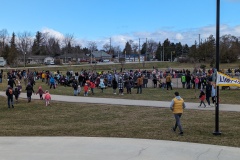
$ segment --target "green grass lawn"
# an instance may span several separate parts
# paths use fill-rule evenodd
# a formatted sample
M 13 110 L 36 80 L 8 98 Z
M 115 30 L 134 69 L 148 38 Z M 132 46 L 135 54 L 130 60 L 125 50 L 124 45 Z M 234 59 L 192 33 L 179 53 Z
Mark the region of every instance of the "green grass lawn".
M 27 103 L 26 99 L 20 99 L 19 103 L 15 105 L 15 109 L 7 109 L 6 98 L 1 97 L 0 118 L 0 136 L 65 136 L 110 137 L 138 138 L 149 139 L 166 140 L 201 143 L 229 146 L 240 147 L 240 129 L 239 122 L 240 116 L 239 112 L 220 112 L 220 130 L 223 134 L 220 136 L 215 136 L 211 133 L 215 130 L 214 111 L 186 110 L 185 111 L 182 117 L 182 123 L 184 130 L 184 136 L 179 136 L 175 133 L 171 131 L 174 121 L 173 115 L 169 109 L 149 107 L 126 106 L 99 104 L 71 103 L 56 102 L 52 101 L 50 107 L 45 107 L 44 101 L 39 100 L 35 100 L 30 103 Z
M 25 99 L 20 99 L 19 103 L 15 105 L 15 109 L 7 109 L 6 97 L 0 97 L 0 136 L 85 136 L 108 137 L 140 138 L 166 140 L 200 143 L 240 147 L 240 129 L 239 122 L 240 116 L 239 112 L 228 112 L 220 111 L 220 125 L 221 136 L 213 136 L 213 132 L 215 127 L 215 111 L 185 110 L 182 119 L 182 123 L 184 130 L 184 136 L 179 136 L 175 133 L 171 132 L 171 128 L 174 123 L 174 119 L 170 110 L 162 108 L 117 105 L 97 104 L 75 103 L 68 103 L 51 101 L 51 107 L 45 107 L 44 101 L 39 100 L 35 100 L 30 103 Z M 132 94 L 125 94 L 122 96 L 112 94 L 112 89 L 107 87 L 102 94 L 100 89 L 95 89 L 95 95 L 89 95 L 89 97 L 118 98 L 127 99 L 134 99 L 166 101 L 170 101 L 173 97 L 174 91 L 179 91 L 186 102 L 199 102 L 198 96 L 199 92 L 197 92 L 193 89 L 175 89 L 167 91 L 157 88 L 153 88 L 149 86 L 148 88 L 143 88 L 143 94 L 136 94 L 136 89 L 132 89 Z M 221 103 L 232 104 L 240 104 L 239 94 L 240 90 L 220 90 L 220 95 Z M 69 95 L 73 95 L 73 89 L 70 87 L 58 86 L 57 89 L 51 89 L 50 94 Z M 50 87 L 40 81 L 36 81 L 34 88 L 36 92 L 39 85 L 43 86 L 44 91 Z M 1 91 L 5 90 L 7 86 L 6 79 L 0 85 Z M 82 92 L 80 96 L 84 96 Z M 24 83 L 22 88 L 25 88 Z

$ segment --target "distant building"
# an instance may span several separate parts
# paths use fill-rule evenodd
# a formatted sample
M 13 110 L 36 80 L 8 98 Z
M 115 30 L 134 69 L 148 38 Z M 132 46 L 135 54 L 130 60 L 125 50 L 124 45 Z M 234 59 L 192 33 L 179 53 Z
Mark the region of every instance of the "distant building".
M 103 59 L 110 60 L 112 59 L 112 55 L 110 55 L 103 51 L 93 51 L 92 54 L 92 58 L 94 58 L 96 60 L 101 60 L 99 59 L 105 60 Z
M 59 59 L 61 62 L 62 63 L 76 62 L 77 63 L 84 61 L 89 61 L 89 56 L 88 56 L 83 53 L 67 53 L 69 54 L 65 54 L 55 57 L 55 59 Z
M 144 55 L 134 54 L 128 54 L 130 55 L 126 55 L 125 60 L 127 62 L 141 62 L 145 61 L 145 56 Z
M 40 55 L 42 56 L 36 55 L 32 56 L 30 56 L 26 57 L 26 63 L 29 64 L 43 64 L 44 63 L 44 59 L 48 56 L 44 56 Z
M 0 66 L 3 67 L 6 65 L 6 60 L 2 57 L 0 57 Z

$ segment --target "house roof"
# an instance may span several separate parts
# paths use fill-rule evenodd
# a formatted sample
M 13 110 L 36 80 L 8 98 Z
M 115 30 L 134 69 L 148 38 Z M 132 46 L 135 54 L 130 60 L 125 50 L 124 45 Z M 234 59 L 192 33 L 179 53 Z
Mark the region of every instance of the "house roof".
M 92 55 L 96 58 L 103 58 L 101 57 L 107 58 L 111 58 L 112 56 L 103 51 L 96 51 L 92 52 Z
M 74 53 L 70 53 L 72 54 L 65 54 L 55 57 L 58 58 L 87 58 L 90 57 L 84 54 Z
M 25 58 L 30 59 L 44 59 L 51 56 L 45 55 L 47 56 L 41 56 L 35 55 L 33 56 L 29 56 Z

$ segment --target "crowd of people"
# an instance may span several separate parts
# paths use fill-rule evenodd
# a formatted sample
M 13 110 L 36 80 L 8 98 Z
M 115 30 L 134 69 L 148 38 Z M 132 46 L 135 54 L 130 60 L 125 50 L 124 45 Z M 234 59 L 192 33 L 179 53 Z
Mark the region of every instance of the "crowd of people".
M 126 94 L 132 94 L 132 88 L 137 88 L 136 94 L 143 94 L 142 88 L 147 87 L 148 81 L 151 80 L 154 88 L 160 88 L 168 90 L 173 90 L 173 78 L 181 78 L 182 89 L 194 89 L 199 91 L 199 97 L 200 103 L 198 107 L 204 107 L 211 106 L 210 97 L 212 100 L 212 104 L 215 105 L 216 101 L 216 93 L 214 79 L 215 79 L 214 75 L 216 71 L 213 68 L 206 71 L 201 69 L 195 69 L 194 71 L 186 70 L 182 70 L 178 71 L 171 69 L 163 71 L 154 68 L 153 70 L 132 70 L 121 72 L 96 72 L 83 70 L 79 72 L 68 71 L 64 74 L 58 71 L 52 72 L 48 71 L 44 71 L 16 70 L 9 71 L 7 74 L 8 85 L 6 92 L 8 103 L 8 108 L 14 108 L 14 102 L 13 98 L 15 97 L 15 101 L 18 102 L 18 98 L 24 88 L 21 84 L 24 83 L 28 102 L 31 102 L 32 93 L 39 94 L 39 98 L 46 101 L 45 102 L 46 107 L 50 105 L 51 97 L 49 90 L 53 89 L 57 89 L 57 85 L 61 85 L 67 87 L 73 87 L 73 96 L 79 96 L 83 87 L 83 95 L 86 96 L 95 94 L 95 88 L 100 88 L 103 94 L 106 87 L 112 87 L 113 91 L 113 94 L 117 94 L 117 88 L 119 95 L 124 95 L 124 89 L 126 88 Z M 183 99 L 180 96 L 179 92 L 175 92 L 175 97 L 171 102 L 170 106 L 175 118 L 175 125 L 171 128 L 175 133 L 177 128 L 179 128 L 179 135 L 183 135 L 183 129 L 180 120 L 183 110 L 186 106 Z M 40 85 L 35 93 L 34 88 L 35 82 L 37 80 L 48 85 L 50 89 L 44 91 Z M 3 72 L 1 69 L 0 77 L 0 83 L 2 83 Z M 206 99 L 207 104 L 204 103 Z
M 34 86 L 36 81 L 39 81 L 48 85 L 49 85 L 49 89 L 48 94 L 51 89 L 56 89 L 57 85 L 61 85 L 67 87 L 73 87 L 73 96 L 79 96 L 83 89 L 83 96 L 89 96 L 89 94 L 94 95 L 95 93 L 95 88 L 101 89 L 102 94 L 105 88 L 110 87 L 113 89 L 113 94 L 117 94 L 117 88 L 119 95 L 124 95 L 124 91 L 127 94 L 132 94 L 132 88 L 136 88 L 136 94 L 143 94 L 143 88 L 149 87 L 148 86 L 149 81 L 152 81 L 153 87 L 156 88 L 169 89 L 173 90 L 173 78 L 181 78 L 182 88 L 191 89 L 198 89 L 204 91 L 208 105 L 210 106 L 209 97 L 215 97 L 214 92 L 214 83 L 212 83 L 214 70 L 212 69 L 207 70 L 207 71 L 200 69 L 193 71 L 183 69 L 181 70 L 176 70 L 169 68 L 165 71 L 159 70 L 155 68 L 151 70 L 131 70 L 119 72 L 114 71 L 114 72 L 109 71 L 105 72 L 96 72 L 88 70 L 74 71 L 66 71 L 65 74 L 57 70 L 53 72 L 48 70 L 37 71 L 35 70 L 32 71 L 28 70 L 12 70 L 7 73 L 8 85 L 8 90 L 9 88 L 13 90 L 13 95 L 15 96 L 16 102 L 23 88 L 22 84 L 24 84 L 25 88 L 27 94 L 28 102 L 31 102 L 31 97 L 34 92 Z M 35 93 L 40 95 L 40 99 L 44 99 L 45 91 L 43 91 L 41 86 L 37 86 L 38 90 Z M 8 104 L 9 108 L 13 102 L 11 96 L 7 91 L 5 92 L 9 98 Z

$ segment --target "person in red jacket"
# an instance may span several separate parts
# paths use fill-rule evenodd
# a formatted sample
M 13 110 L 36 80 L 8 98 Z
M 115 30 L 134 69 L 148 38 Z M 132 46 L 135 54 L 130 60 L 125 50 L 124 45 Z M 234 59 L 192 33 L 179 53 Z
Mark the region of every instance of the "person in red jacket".
M 38 91 L 37 90 L 36 95 L 39 94 L 41 100 L 43 100 L 43 96 L 44 92 L 41 86 L 39 86 Z
M 90 82 L 90 86 L 92 95 L 94 95 L 95 82 L 94 84 L 94 82 Z
M 89 88 L 87 83 L 85 83 L 84 88 L 84 96 L 88 96 L 88 90 Z
M 206 96 L 203 90 L 202 89 L 199 96 L 200 101 L 200 105 L 199 106 L 200 108 L 203 103 L 205 109 L 206 105 L 204 102 L 204 101 L 206 98 Z

